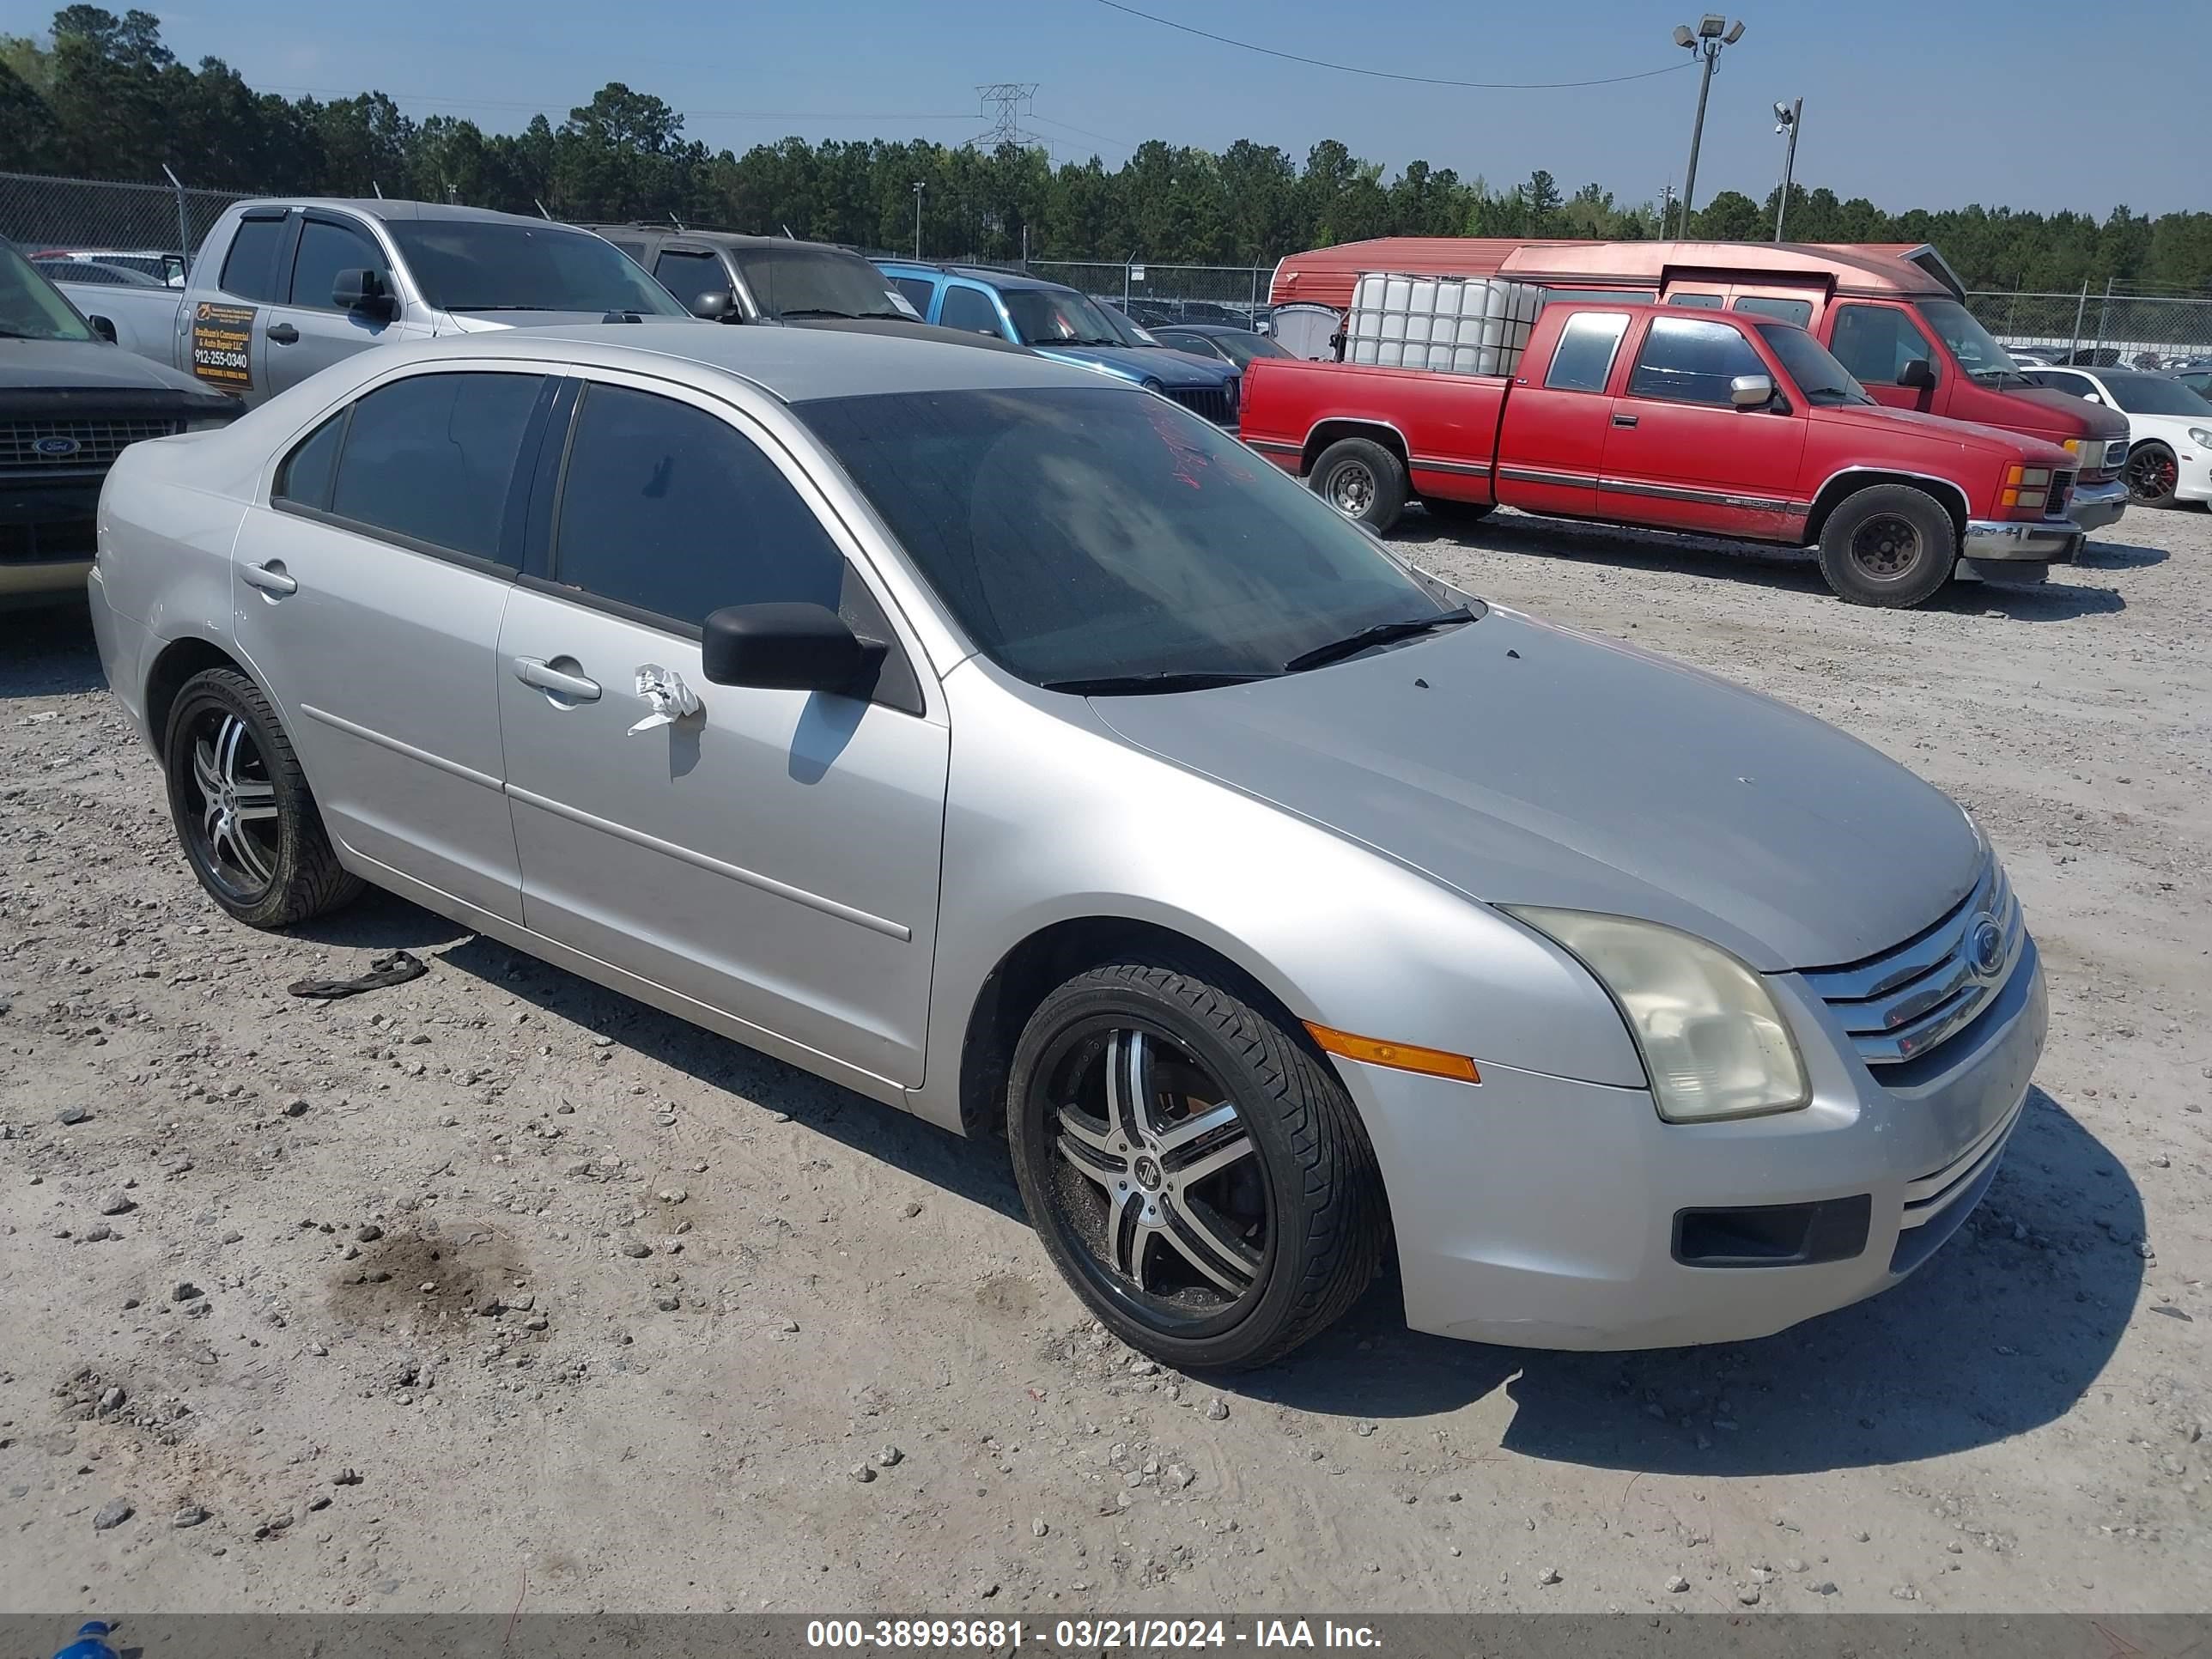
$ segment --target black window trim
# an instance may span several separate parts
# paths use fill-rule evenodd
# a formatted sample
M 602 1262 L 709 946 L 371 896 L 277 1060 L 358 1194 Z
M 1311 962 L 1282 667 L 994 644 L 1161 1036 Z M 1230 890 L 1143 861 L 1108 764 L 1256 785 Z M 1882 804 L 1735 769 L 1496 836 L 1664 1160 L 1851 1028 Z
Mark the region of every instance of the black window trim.
M 399 265 L 367 223 L 326 210 L 307 208 L 292 216 L 294 224 L 279 258 L 283 277 L 283 297 L 270 302 L 292 308 L 313 310 L 339 315 L 344 314 L 325 297 L 319 302 L 300 301 L 295 290 L 297 257 L 307 224 L 311 222 L 352 234 L 368 241 L 388 276 L 397 272 Z
M 544 533 L 525 550 L 525 568 L 514 574 L 517 585 L 535 593 L 600 612 L 697 645 L 703 641 L 703 627 L 558 581 L 558 533 L 577 434 L 591 389 L 602 385 L 661 398 L 722 420 L 739 436 L 755 446 L 816 518 L 849 574 L 866 590 L 885 624 L 889 650 L 868 702 L 926 720 L 929 699 L 909 637 L 919 638 L 895 595 L 885 591 L 864 550 L 859 557 L 847 548 L 866 549 L 861 538 L 823 492 L 824 515 L 790 480 L 790 471 L 807 477 L 805 468 L 778 436 L 741 409 L 684 383 L 625 368 L 620 380 L 583 374 L 574 377 L 575 395 L 569 404 L 544 526 L 531 526 Z M 901 666 L 914 694 L 914 707 L 891 698 Z M 714 402 L 711 410 L 691 398 L 703 397 Z M 671 397 L 678 389 L 690 397 Z M 738 416 L 732 422 L 719 411 Z
M 1636 390 L 1635 379 L 1655 331 L 1662 322 L 1695 322 L 1726 328 L 1737 334 L 1759 365 L 1759 371 L 1770 377 L 1778 392 L 1791 382 L 1769 361 L 1758 341 L 1752 337 L 1756 330 L 1733 327 L 1727 322 L 1716 319 L 1734 314 L 1724 311 L 1705 316 L 1705 307 L 1682 307 L 1685 315 L 1675 317 L 1656 314 L 1650 316 L 1640 337 L 1622 392 L 1622 397 L 1685 407 L 1729 409 L 1730 403 L 1696 398 L 1667 396 L 1660 392 Z

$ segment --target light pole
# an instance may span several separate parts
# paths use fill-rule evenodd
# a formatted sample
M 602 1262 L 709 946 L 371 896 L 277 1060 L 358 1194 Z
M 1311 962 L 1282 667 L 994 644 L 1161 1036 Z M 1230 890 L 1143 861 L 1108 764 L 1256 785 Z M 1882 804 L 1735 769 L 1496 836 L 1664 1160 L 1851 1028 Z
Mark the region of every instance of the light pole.
M 1698 157 L 1711 76 L 1723 46 L 1735 44 L 1744 33 L 1746 24 L 1741 19 L 1731 24 L 1720 14 L 1704 14 L 1695 32 L 1686 25 L 1676 27 L 1672 35 L 1676 45 L 1703 57 L 1699 94 L 1682 195 L 1680 218 L 1680 234 L 1686 238 L 1692 208 Z
M 1802 100 L 1799 98 L 1787 106 L 1777 101 L 1773 106 L 1777 120 L 1776 133 L 1787 133 L 1784 165 L 1776 218 L 1774 240 L 1778 243 L 1782 240 L 1784 219 L 1794 168 L 1794 153 L 1800 129 Z
M 916 180 L 913 185 L 915 199 L 915 243 L 914 258 L 918 263 L 921 258 L 922 218 L 924 193 L 926 189 L 925 181 Z

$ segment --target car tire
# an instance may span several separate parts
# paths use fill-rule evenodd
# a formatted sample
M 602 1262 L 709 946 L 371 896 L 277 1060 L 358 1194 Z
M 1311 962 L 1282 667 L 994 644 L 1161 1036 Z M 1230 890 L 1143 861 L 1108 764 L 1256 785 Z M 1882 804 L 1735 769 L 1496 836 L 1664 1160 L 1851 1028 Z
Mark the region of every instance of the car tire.
M 1382 1182 L 1355 1108 L 1340 1080 L 1294 1025 L 1261 1006 L 1265 994 L 1210 965 L 1134 957 L 1090 969 L 1046 996 L 1021 1034 L 1010 1071 L 1007 1125 L 1016 1180 L 1030 1218 L 1053 1262 L 1087 1308 L 1127 1345 L 1178 1370 L 1248 1369 L 1276 1360 L 1334 1322 L 1372 1280 L 1387 1231 Z
M 2141 507 L 2164 508 L 2174 506 L 2179 481 L 2179 465 L 2173 450 L 2165 444 L 2153 440 L 2135 446 L 2129 453 L 2124 474 L 2130 501 Z
M 1490 516 L 1495 510 L 1495 504 L 1436 498 L 1422 497 L 1422 504 L 1430 516 L 1442 523 L 1461 525 L 1476 523 Z
M 173 818 L 188 861 L 209 895 L 232 917 L 260 929 L 288 927 L 336 908 L 355 898 L 364 884 L 339 863 L 295 752 L 269 701 L 252 680 L 233 669 L 210 669 L 194 676 L 182 686 L 167 718 L 161 750 Z
M 1906 608 L 1923 603 L 1951 580 L 1958 558 L 1958 532 L 1944 506 L 1924 491 L 1909 486 L 1886 484 L 1860 489 L 1837 505 L 1824 525 L 1818 548 L 1821 572 L 1833 592 L 1850 603 L 1887 608 Z
M 1407 499 L 1408 485 L 1405 466 L 1391 451 L 1367 438 L 1346 438 L 1329 446 L 1319 457 L 1308 477 L 1310 487 L 1345 516 L 1365 524 L 1378 532 L 1387 532 L 1400 519 Z

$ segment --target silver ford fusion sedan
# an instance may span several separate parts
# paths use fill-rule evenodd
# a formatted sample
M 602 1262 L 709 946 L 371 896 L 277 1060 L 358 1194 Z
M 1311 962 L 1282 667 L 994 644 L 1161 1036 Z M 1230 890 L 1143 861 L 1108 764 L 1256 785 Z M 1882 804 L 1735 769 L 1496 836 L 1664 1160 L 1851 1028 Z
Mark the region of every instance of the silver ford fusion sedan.
M 90 600 L 108 679 L 161 760 L 182 849 L 216 903 L 253 927 L 295 924 L 375 884 L 547 960 L 957 1132 L 1005 1136 L 1037 1237 L 1080 1298 L 1127 1343 L 1179 1367 L 1263 1364 L 1327 1327 L 1395 1251 L 1409 1324 L 1455 1337 L 1573 1349 L 1752 1339 L 1879 1291 L 1919 1267 L 1974 1207 L 2019 1120 L 2047 1022 L 2038 955 L 1992 848 L 1957 805 L 1868 747 L 1780 704 L 1664 659 L 1484 604 L 1413 568 L 1274 469 L 1164 398 L 1039 360 L 924 342 L 781 330 L 641 331 L 609 326 L 520 331 L 356 356 L 218 431 L 132 446 L 106 485 Z

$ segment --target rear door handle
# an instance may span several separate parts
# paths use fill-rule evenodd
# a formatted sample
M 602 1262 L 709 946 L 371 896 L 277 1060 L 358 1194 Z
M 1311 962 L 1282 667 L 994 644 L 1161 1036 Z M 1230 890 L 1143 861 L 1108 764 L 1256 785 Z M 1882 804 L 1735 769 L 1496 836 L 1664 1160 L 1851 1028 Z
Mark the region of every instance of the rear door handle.
M 576 702 L 597 702 L 603 691 L 599 684 L 588 678 L 559 671 L 541 659 L 517 656 L 513 662 L 514 673 L 521 683 Z
M 241 578 L 246 584 L 276 598 L 289 596 L 298 592 L 299 582 L 287 573 L 281 561 L 271 561 L 264 564 L 247 564 L 241 569 Z
M 1616 413 L 1612 414 L 1611 420 L 1613 427 L 1632 428 L 1638 425 L 1638 416 L 1632 413 Z
M 265 331 L 266 338 L 279 344 L 289 344 L 296 343 L 300 337 L 299 331 L 295 326 L 288 323 L 280 322 L 268 326 Z

